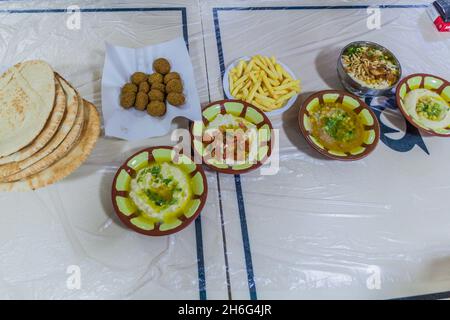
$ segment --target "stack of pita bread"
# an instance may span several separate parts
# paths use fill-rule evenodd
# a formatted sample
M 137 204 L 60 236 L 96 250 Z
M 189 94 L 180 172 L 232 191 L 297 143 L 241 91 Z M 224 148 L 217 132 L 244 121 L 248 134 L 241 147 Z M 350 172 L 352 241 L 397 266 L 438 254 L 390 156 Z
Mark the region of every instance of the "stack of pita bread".
M 76 90 L 44 61 L 34 60 L 20 63 L 7 70 L 0 78 L 0 191 L 21 191 L 32 190 L 52 184 L 69 175 L 85 161 L 91 152 L 99 136 L 100 130 L 100 121 L 98 113 L 94 105 L 82 99 Z

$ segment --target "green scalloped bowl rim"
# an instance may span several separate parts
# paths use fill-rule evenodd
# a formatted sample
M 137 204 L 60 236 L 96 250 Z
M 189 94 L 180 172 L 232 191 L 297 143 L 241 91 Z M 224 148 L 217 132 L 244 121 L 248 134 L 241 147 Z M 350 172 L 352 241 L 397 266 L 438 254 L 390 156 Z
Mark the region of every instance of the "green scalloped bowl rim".
M 201 140 L 201 136 L 197 136 L 198 130 L 202 131 L 204 127 L 211 120 L 220 113 L 225 114 L 227 113 L 242 117 L 258 126 L 258 128 L 264 127 L 268 127 L 271 133 L 273 129 L 271 122 L 264 113 L 254 106 L 244 101 L 238 100 L 227 99 L 213 102 L 204 107 L 202 111 L 203 122 L 194 122 L 191 126 L 191 130 L 192 146 L 195 153 L 203 159 L 203 163 L 212 170 L 227 174 L 241 174 L 255 170 L 265 163 L 270 156 L 272 151 L 273 138 L 272 134 L 268 135 L 267 140 L 271 142 L 267 144 L 268 148 L 266 154 L 258 155 L 257 160 L 254 164 L 231 165 L 223 164 L 214 164 L 198 150 L 198 146 L 201 144 L 203 149 L 205 146 Z M 199 130 L 199 125 L 203 126 Z
M 380 136 L 380 127 L 376 116 L 366 103 L 356 96 L 345 91 L 337 90 L 323 90 L 310 95 L 303 103 L 299 111 L 298 118 L 299 127 L 301 132 L 310 146 L 314 148 L 316 151 L 325 156 L 336 160 L 349 161 L 359 160 L 369 155 L 377 146 Z M 344 153 L 337 150 L 328 150 L 315 138 L 310 133 L 310 128 L 308 123 L 310 106 L 324 102 L 335 102 L 337 101 L 343 103 L 352 108 L 364 122 L 365 131 L 367 132 L 364 143 L 350 152 Z
M 450 129 L 432 129 L 424 126 L 420 123 L 415 120 L 405 109 L 403 105 L 403 99 L 402 95 L 406 95 L 409 91 L 408 90 L 412 90 L 420 88 L 425 88 L 433 91 L 437 93 L 442 96 L 445 90 L 449 90 L 448 97 L 446 92 L 444 98 L 449 104 L 450 100 L 450 82 L 440 77 L 434 75 L 422 73 L 415 73 L 417 74 L 412 74 L 404 78 L 398 83 L 396 91 L 396 102 L 399 109 L 408 122 L 412 124 L 415 127 L 431 135 L 435 136 L 446 137 L 450 137 Z M 427 86 L 427 77 L 437 82 L 442 84 L 437 87 L 433 87 Z M 415 86 L 412 89 L 411 86 Z
M 118 168 L 113 181 L 111 192 L 112 201 L 115 212 L 121 221 L 128 227 L 136 232 L 150 236 L 163 236 L 175 233 L 185 228 L 196 219 L 202 210 L 206 202 L 208 191 L 208 187 L 206 177 L 201 165 L 195 164 L 192 158 L 182 155 L 182 159 L 186 162 L 178 164 L 186 173 L 190 175 L 193 186 L 193 198 L 187 206 L 187 210 L 182 215 L 174 217 L 170 222 L 161 223 L 152 221 L 148 218 L 136 214 L 136 209 L 134 203 L 128 198 L 127 193 L 129 189 L 129 183 L 128 179 L 131 180 L 134 170 L 138 170 L 150 161 L 173 161 L 173 157 L 175 152 L 173 147 L 165 146 L 155 146 L 138 151 L 131 156 Z

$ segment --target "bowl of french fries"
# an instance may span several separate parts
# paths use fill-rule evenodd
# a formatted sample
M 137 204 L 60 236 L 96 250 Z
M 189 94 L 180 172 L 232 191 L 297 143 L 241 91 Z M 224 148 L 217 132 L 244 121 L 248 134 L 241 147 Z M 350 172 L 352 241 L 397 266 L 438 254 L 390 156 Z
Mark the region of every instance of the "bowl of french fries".
M 277 115 L 282 113 L 288 109 L 294 104 L 301 89 L 300 84 L 300 80 L 296 79 L 295 74 L 284 64 L 277 60 L 274 56 L 270 57 L 259 55 L 251 57 L 246 56 L 238 59 L 228 66 L 225 72 L 223 82 L 224 91 L 227 98 L 241 100 L 251 104 L 269 115 Z

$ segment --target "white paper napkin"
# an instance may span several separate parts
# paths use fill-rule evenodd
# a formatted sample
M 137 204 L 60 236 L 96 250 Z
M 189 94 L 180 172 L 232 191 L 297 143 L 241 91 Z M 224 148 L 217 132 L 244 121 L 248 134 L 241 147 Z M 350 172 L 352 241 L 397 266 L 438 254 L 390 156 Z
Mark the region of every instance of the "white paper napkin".
M 183 38 L 178 38 L 167 42 L 141 48 L 129 48 L 117 46 L 106 43 L 106 53 L 102 81 L 102 109 L 106 135 L 129 140 L 135 140 L 166 135 L 170 130 L 172 120 L 177 117 L 184 117 L 194 121 L 201 120 L 201 108 L 198 93 L 196 88 L 192 64 Z M 167 104 L 167 113 L 162 117 L 151 117 L 144 111 L 138 111 L 133 108 L 125 109 L 120 106 L 120 94 L 122 86 L 130 81 L 130 77 L 134 72 L 141 71 L 149 74 L 154 72 L 152 68 L 153 61 L 158 58 L 165 58 L 171 63 L 171 71 L 179 73 L 182 79 L 186 101 L 184 105 L 177 107 Z

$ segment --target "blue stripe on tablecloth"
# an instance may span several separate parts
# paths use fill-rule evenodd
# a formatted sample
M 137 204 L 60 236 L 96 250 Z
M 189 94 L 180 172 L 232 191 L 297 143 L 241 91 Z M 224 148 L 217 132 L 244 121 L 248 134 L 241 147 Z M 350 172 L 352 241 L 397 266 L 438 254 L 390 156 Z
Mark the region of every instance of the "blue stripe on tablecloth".
M 160 7 L 162 8 L 154 7 L 151 8 L 147 7 L 128 7 L 126 8 L 80 8 L 79 11 L 85 13 L 123 12 L 138 12 L 179 11 L 181 12 L 183 36 L 189 51 L 188 30 L 186 7 Z M 207 298 L 206 291 L 206 282 L 204 262 L 203 245 L 201 222 L 201 217 L 199 216 L 195 222 L 196 244 L 197 257 L 199 292 L 199 298 L 203 300 Z M 37 9 L 0 9 L 0 13 L 20 14 L 44 13 L 64 13 L 69 11 L 66 9 L 41 8 Z M 0 2 L 7 2 L 9 1 L 0 0 Z
M 247 273 L 247 277 L 250 297 L 252 300 L 256 300 L 257 298 L 256 286 L 254 278 L 253 266 L 251 254 L 250 244 L 247 225 L 244 201 L 240 177 L 240 175 L 234 175 L 235 183 L 241 228 L 243 243 L 245 260 Z M 225 69 L 222 44 L 220 31 L 220 27 L 218 17 L 218 10 L 213 9 L 213 15 L 215 30 L 217 46 L 218 46 L 218 51 L 220 67 L 222 78 L 226 70 Z
M 286 10 L 321 10 L 325 9 L 330 10 L 361 9 L 366 9 L 370 7 L 376 7 L 382 9 L 394 9 L 417 8 L 427 8 L 430 4 L 398 5 L 379 4 L 381 5 L 359 5 L 337 6 L 279 6 L 257 7 L 218 7 L 212 8 L 213 14 L 213 20 L 217 46 L 220 69 L 222 78 L 225 72 L 225 68 L 223 48 L 220 27 L 219 19 L 218 15 L 219 11 L 266 11 L 271 10 L 275 11 Z M 244 200 L 240 175 L 235 175 L 235 182 L 241 227 L 244 251 L 250 297 L 250 298 L 256 300 L 257 296 L 252 259 L 246 216 Z

